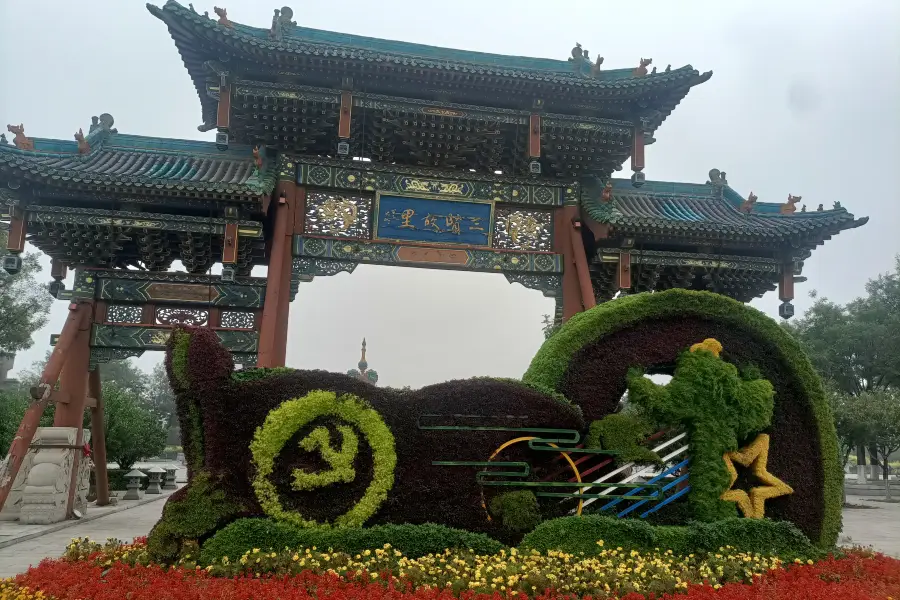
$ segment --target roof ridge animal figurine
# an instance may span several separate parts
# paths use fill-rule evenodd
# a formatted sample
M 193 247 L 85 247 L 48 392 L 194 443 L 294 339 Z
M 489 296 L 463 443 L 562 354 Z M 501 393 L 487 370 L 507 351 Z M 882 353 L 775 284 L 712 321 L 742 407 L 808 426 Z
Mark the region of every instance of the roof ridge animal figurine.
M 758 197 L 751 191 L 747 199 L 742 202 L 739 208 L 740 212 L 748 214 L 751 213 L 758 199 Z
M 790 194 L 789 195 L 786 203 L 781 205 L 780 210 L 780 214 L 794 214 L 797 210 L 796 206 L 802 198 L 802 196 L 794 196 Z
M 85 139 L 82 128 L 79 128 L 78 132 L 74 134 L 74 138 L 78 145 L 78 153 L 82 155 L 90 153 L 91 149 L 90 145 Z
M 228 19 L 227 14 L 227 9 L 218 7 L 214 7 L 214 13 L 219 17 L 218 24 L 228 28 L 233 28 L 233 23 Z
M 32 138 L 29 138 L 24 135 L 24 127 L 21 123 L 17 126 L 10 124 L 7 125 L 7 130 L 14 135 L 13 144 L 19 149 L 33 151 L 34 149 L 34 143 Z
M 641 58 L 639 66 L 633 70 L 633 76 L 640 77 L 645 76 L 649 73 L 647 67 L 652 64 L 652 58 L 648 59 Z

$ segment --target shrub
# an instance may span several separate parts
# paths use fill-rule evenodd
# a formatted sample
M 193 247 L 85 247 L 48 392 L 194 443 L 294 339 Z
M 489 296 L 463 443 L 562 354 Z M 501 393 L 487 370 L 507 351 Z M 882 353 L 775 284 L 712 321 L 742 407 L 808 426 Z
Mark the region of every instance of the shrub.
M 504 548 L 503 544 L 483 534 L 472 533 L 435 524 L 411 525 L 380 525 L 364 528 L 299 528 L 289 524 L 265 518 L 247 518 L 235 521 L 222 529 L 204 543 L 201 553 L 201 562 L 206 565 L 220 562 L 226 556 L 234 560 L 255 548 L 263 550 L 298 550 L 315 547 L 323 551 L 327 549 L 352 554 L 381 548 L 388 544 L 411 559 L 442 552 L 447 549 L 464 549 L 482 555 L 492 555 Z
M 589 431 L 585 444 L 587 448 L 598 448 L 616 452 L 615 459 L 617 463 L 622 464 L 630 462 L 656 464 L 661 462 L 660 457 L 650 449 L 639 444 L 655 431 L 651 422 L 636 415 L 627 413 L 615 413 L 590 423 Z
M 167 500 L 162 517 L 150 533 L 148 540 L 148 549 L 154 560 L 162 562 L 171 562 L 181 554 L 186 545 L 193 543 L 201 543 L 213 531 L 247 509 L 228 497 L 209 474 L 201 471 L 195 474 L 190 485 L 176 492 Z
M 490 511 L 493 516 L 501 519 L 504 527 L 509 530 L 523 533 L 531 530 L 541 521 L 541 515 L 536 496 L 530 490 L 519 490 L 500 494 L 491 500 Z
M 695 523 L 685 526 L 654 526 L 642 520 L 617 518 L 598 515 L 579 517 L 564 517 L 544 522 L 527 534 L 520 545 L 522 549 L 540 551 L 558 550 L 575 554 L 583 553 L 588 556 L 598 555 L 606 547 L 621 547 L 626 550 L 651 551 L 655 549 L 670 550 L 678 556 L 701 552 L 715 552 L 724 547 L 734 548 L 741 552 L 778 556 L 785 559 L 816 557 L 820 552 L 800 530 L 791 523 L 760 519 L 733 518 L 709 523 Z M 603 548 L 596 543 L 603 539 Z

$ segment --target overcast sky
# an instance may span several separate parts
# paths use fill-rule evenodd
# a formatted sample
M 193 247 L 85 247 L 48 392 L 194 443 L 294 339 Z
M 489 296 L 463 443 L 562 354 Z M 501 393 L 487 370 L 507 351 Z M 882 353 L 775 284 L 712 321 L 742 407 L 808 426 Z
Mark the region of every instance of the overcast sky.
M 498 53 L 564 59 L 577 41 L 611 68 L 635 67 L 641 57 L 651 57 L 657 67 L 691 65 L 702 71 L 714 70 L 713 79 L 694 89 L 656 133 L 657 143 L 647 149 L 647 179 L 704 182 L 711 167 L 727 171 L 729 184 L 745 196 L 753 190 L 761 201 L 783 202 L 789 193 L 802 196 L 809 209 L 839 201 L 857 216 L 871 216 L 868 226 L 841 234 L 816 250 L 803 271 L 810 281 L 797 287 L 797 314 L 809 306 L 808 292 L 813 289 L 841 303 L 861 294 L 866 280 L 890 269 L 900 248 L 900 195 L 896 182 L 900 157 L 900 3 L 896 0 L 844 2 L 798 1 L 627 1 L 459 0 L 449 4 L 404 0 L 307 0 L 293 5 L 296 21 L 305 26 L 376 37 Z M 370 366 L 379 372 L 381 385 L 417 387 L 449 379 L 479 375 L 520 377 L 542 341 L 541 316 L 553 312 L 553 302 L 498 275 L 393 267 L 360 266 L 355 273 L 320 278 L 302 286 L 290 312 L 288 366 L 344 371 L 356 365 L 361 337 L 368 338 Z M 213 141 L 215 133 L 200 134 L 200 102 L 164 24 L 150 15 L 139 0 L 0 0 L 0 121 L 25 124 L 27 135 L 68 139 L 81 127 L 87 130 L 91 116 L 109 111 L 122 133 Z M 277 4 L 246 0 L 220 0 L 232 21 L 267 28 Z M 34 348 L 19 355 L 15 367 L 24 369 L 47 352 L 50 334 L 58 332 L 65 318 L 65 303 L 56 302 L 49 325 L 36 334 Z M 779 301 L 773 292 L 753 304 L 775 317 Z M 138 364 L 149 369 L 161 356 L 150 352 Z M 195 9 L 212 13 L 213 4 L 198 0 Z

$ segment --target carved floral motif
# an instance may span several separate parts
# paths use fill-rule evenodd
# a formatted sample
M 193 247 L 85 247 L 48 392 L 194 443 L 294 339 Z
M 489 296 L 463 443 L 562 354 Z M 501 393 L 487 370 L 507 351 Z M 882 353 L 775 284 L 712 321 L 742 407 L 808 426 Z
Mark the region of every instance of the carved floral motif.
M 221 326 L 226 328 L 245 329 L 254 329 L 255 317 L 254 313 L 247 311 L 223 311 L 221 317 Z
M 494 248 L 536 251 L 550 251 L 552 247 L 552 213 L 547 211 L 498 209 L 495 216 Z
M 372 203 L 372 198 L 330 192 L 310 191 L 307 196 L 306 217 L 306 233 L 313 234 L 368 239 L 371 219 Z
M 134 324 L 141 323 L 142 319 L 142 307 L 134 305 L 110 305 L 107 310 L 107 322 L 112 323 L 127 323 Z
M 162 325 L 175 325 L 204 326 L 208 325 L 209 311 L 205 309 L 193 308 L 181 308 L 164 307 L 156 309 L 156 323 Z

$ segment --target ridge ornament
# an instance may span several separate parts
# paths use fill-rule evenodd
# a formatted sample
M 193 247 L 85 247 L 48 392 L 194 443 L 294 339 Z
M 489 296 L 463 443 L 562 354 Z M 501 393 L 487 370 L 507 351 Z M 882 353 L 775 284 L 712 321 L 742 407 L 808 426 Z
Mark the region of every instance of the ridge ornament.
M 727 469 L 730 475 L 730 482 L 728 488 L 721 496 L 722 500 L 736 503 L 743 514 L 747 518 L 760 519 L 764 517 L 766 500 L 794 493 L 793 489 L 783 481 L 768 472 L 767 467 L 770 439 L 769 434 L 760 434 L 750 445 L 740 450 L 726 453 L 723 457 Z M 734 465 L 735 461 L 745 467 L 751 467 L 754 475 L 762 484 L 752 488 L 748 491 L 733 488 L 738 476 Z

